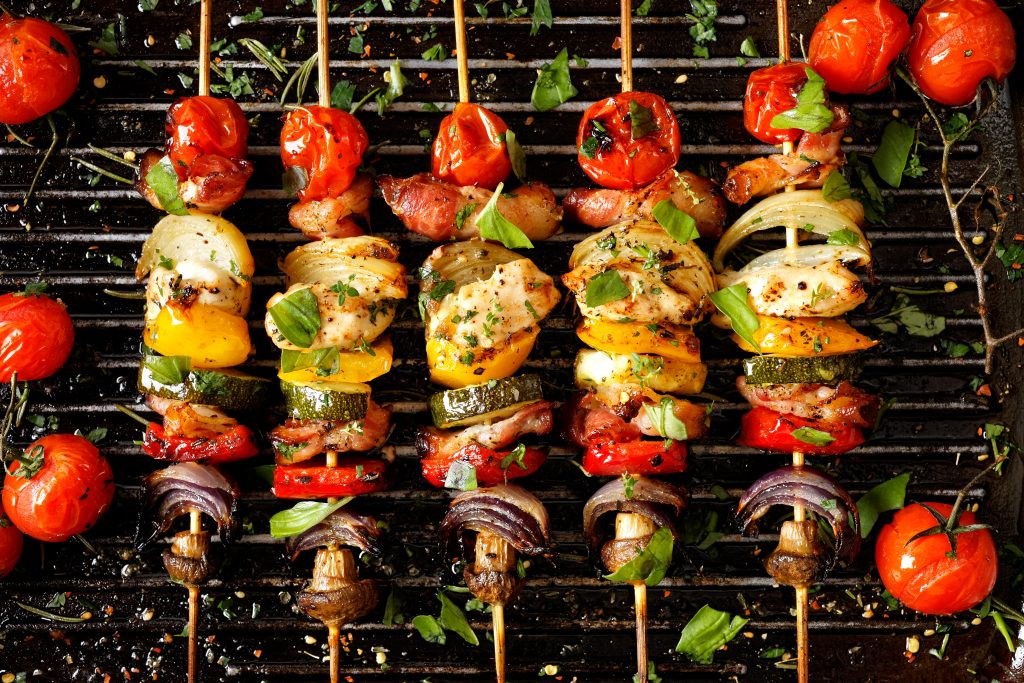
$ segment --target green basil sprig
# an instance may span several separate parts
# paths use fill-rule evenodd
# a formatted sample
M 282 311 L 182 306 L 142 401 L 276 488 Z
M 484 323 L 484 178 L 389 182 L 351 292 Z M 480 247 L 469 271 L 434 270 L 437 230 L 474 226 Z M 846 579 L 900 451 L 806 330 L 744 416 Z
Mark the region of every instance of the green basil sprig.
M 321 319 L 316 295 L 308 287 L 294 291 L 270 307 L 268 311 L 277 328 L 287 341 L 301 348 L 309 348 L 321 327 Z

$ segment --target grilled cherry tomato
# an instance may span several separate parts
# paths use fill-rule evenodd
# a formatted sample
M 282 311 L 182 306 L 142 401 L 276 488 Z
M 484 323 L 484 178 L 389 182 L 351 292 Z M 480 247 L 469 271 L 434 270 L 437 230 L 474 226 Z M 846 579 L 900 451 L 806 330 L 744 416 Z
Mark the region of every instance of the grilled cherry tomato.
M 2 497 L 5 510 L 11 521 L 25 534 L 42 541 L 57 542 L 66 540 L 91 528 L 110 505 L 114 492 L 113 475 L 109 464 L 94 445 L 84 438 L 76 435 L 57 434 L 46 436 L 32 443 L 10 466 L 11 473 L 5 479 Z
M 239 425 L 214 438 L 192 438 L 175 435 L 167 435 L 163 426 L 157 423 L 150 423 L 143 437 L 142 450 L 148 455 L 156 459 L 177 462 L 203 461 L 213 464 L 237 461 L 255 456 L 259 452 L 254 433 L 247 427 Z
M 910 27 L 906 14 L 889 0 L 843 0 L 829 9 L 815 28 L 810 41 L 808 60 L 813 70 L 824 78 L 830 91 L 848 94 L 869 94 L 879 91 L 889 83 L 889 68 L 902 52 L 910 39 Z
M 595 476 L 619 476 L 624 474 L 645 475 L 662 475 L 679 473 L 685 471 L 687 450 L 684 442 L 663 439 L 661 440 L 643 440 L 615 443 L 597 444 L 589 447 L 584 454 L 582 467 L 588 473 Z
M 190 176 L 190 169 L 198 157 L 214 155 L 230 159 L 242 159 L 247 155 L 248 123 L 239 105 L 233 99 L 224 99 L 207 96 L 182 97 L 169 108 L 165 125 L 167 152 L 181 181 Z
M 30 122 L 55 110 L 65 103 L 76 89 L 80 76 L 80 64 L 72 41 L 64 31 L 52 23 L 34 18 L 15 19 L 5 12 L 0 18 L 0 123 L 12 125 Z
M 0 295 L 0 382 L 8 383 L 16 372 L 20 381 L 43 379 L 58 371 L 70 355 L 74 340 L 74 329 L 72 321 L 63 304 L 45 295 L 18 292 Z
M 381 460 L 363 457 L 344 457 L 335 468 L 322 465 L 306 465 L 276 466 L 274 472 L 273 492 L 276 497 L 290 499 L 315 499 L 319 498 L 353 496 L 385 490 L 390 483 L 387 476 L 387 464 Z
M 797 97 L 807 79 L 805 64 L 788 62 L 756 70 L 749 75 L 744 102 L 744 124 L 747 131 L 758 140 L 768 144 L 778 144 L 797 141 L 804 132 L 799 129 L 774 129 L 770 124 L 775 116 L 796 107 Z
M 337 197 L 351 186 L 358 168 L 369 145 L 368 137 L 360 122 L 352 115 L 344 111 L 332 108 L 310 105 L 294 110 L 287 115 L 281 133 L 280 141 L 282 161 L 287 172 L 294 167 L 300 169 L 305 175 L 305 184 L 297 193 L 301 202 L 314 201 Z
M 0 508 L 0 578 L 4 577 L 10 573 L 17 564 L 21 556 L 24 542 L 23 535 L 6 516 Z
M 741 431 L 737 444 L 776 452 L 791 452 L 796 449 L 811 455 L 842 454 L 862 444 L 865 439 L 860 429 L 855 427 L 846 427 L 838 429 L 821 429 L 815 421 L 776 412 L 764 407 L 755 407 L 743 416 L 741 423 Z M 794 437 L 793 432 L 802 428 L 812 429 L 826 434 L 834 440 L 821 446 Z M 804 438 L 813 439 L 815 435 L 810 435 Z
M 452 113 L 442 120 L 438 134 L 433 144 L 431 173 L 439 179 L 460 186 L 476 186 L 493 190 L 507 178 L 512 168 L 504 136 L 508 128 L 502 119 L 485 108 L 471 103 L 458 103 Z
M 891 522 L 882 528 L 876 544 L 876 561 L 882 582 L 891 594 L 909 608 L 927 614 L 946 615 L 969 609 L 982 601 L 991 593 L 996 581 L 998 565 L 995 546 L 990 531 L 983 529 L 957 534 L 956 556 L 951 558 L 951 543 L 943 533 L 911 540 L 914 536 L 938 525 L 936 518 L 920 504 L 914 503 L 897 512 Z M 931 503 L 927 504 L 947 519 L 952 509 L 950 504 Z M 958 526 L 967 526 L 975 523 L 975 514 L 963 511 Z
M 502 461 L 510 455 L 513 451 L 496 451 L 474 443 L 463 448 L 450 457 L 425 458 L 421 462 L 423 477 L 435 487 L 443 488 L 450 468 L 453 462 L 460 461 L 467 463 L 475 468 L 477 484 L 481 486 L 495 486 L 510 480 L 530 475 L 537 471 L 546 460 L 547 454 L 540 448 L 526 447 L 520 458 L 513 458 L 504 469 L 501 465 Z
M 1014 29 L 1009 17 L 991 0 L 926 0 L 915 18 L 907 60 L 912 75 L 923 92 L 929 97 L 943 104 L 955 106 L 964 105 L 974 100 L 979 83 L 988 77 L 1001 82 L 1011 71 L 1015 62 L 1016 48 Z
M 629 92 L 613 96 L 592 105 L 583 116 L 577 134 L 578 161 L 585 173 L 598 184 L 611 189 L 636 189 L 647 185 L 676 165 L 680 154 L 680 130 L 674 114 L 665 100 L 658 95 L 644 92 Z

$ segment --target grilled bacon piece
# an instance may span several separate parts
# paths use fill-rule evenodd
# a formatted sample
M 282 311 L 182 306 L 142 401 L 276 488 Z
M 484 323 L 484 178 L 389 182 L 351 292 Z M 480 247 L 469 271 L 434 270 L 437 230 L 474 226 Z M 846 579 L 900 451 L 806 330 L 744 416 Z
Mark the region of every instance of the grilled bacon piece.
M 392 407 L 380 406 L 369 398 L 367 412 L 361 419 L 349 422 L 322 420 L 302 420 L 290 419 L 270 432 L 269 436 L 275 452 L 275 459 L 278 465 L 290 465 L 309 460 L 328 450 L 339 452 L 363 452 L 372 450 L 384 444 L 390 432 Z
M 737 389 L 753 406 L 761 406 L 774 411 L 816 421 L 825 428 L 849 427 L 870 428 L 874 426 L 880 407 L 880 398 L 864 391 L 845 380 L 835 386 L 817 384 L 748 385 L 744 376 L 739 376 L 736 382 Z
M 423 427 L 417 432 L 416 446 L 419 457 L 432 459 L 453 457 L 464 447 L 474 444 L 493 450 L 500 450 L 515 443 L 523 436 L 530 434 L 542 435 L 550 432 L 554 424 L 554 417 L 551 402 L 539 401 L 527 405 L 511 416 L 493 423 L 474 425 L 458 430 L 443 430 L 433 427 Z

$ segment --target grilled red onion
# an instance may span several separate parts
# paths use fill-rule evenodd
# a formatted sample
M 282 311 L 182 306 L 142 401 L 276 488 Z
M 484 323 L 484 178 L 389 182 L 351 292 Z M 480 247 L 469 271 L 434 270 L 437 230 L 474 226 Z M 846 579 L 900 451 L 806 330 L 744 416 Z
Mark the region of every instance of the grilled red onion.
M 541 501 L 521 487 L 513 485 L 500 485 L 468 491 L 456 496 L 441 523 L 439 531 L 443 547 L 449 556 L 454 556 L 453 552 L 456 540 L 462 544 L 463 558 L 468 554 L 463 533 L 468 531 L 493 533 L 509 543 L 518 551 L 527 555 L 541 555 L 548 552 L 550 543 L 549 518 Z
M 650 520 L 659 528 L 669 528 L 676 539 L 679 535 L 673 522 L 686 505 L 688 493 L 685 489 L 654 479 L 643 477 L 634 480 L 631 495 L 626 495 L 625 480 L 621 478 L 610 481 L 599 489 L 587 502 L 583 510 L 584 533 L 590 552 L 597 552 L 602 544 L 599 526 L 600 519 L 605 515 L 612 512 L 627 512 L 641 515 Z
M 836 480 L 815 468 L 789 465 L 768 473 L 755 482 L 740 499 L 737 511 L 739 522 L 745 533 L 757 533 L 757 521 L 765 515 L 769 508 L 778 505 L 792 506 L 800 505 L 825 519 L 830 523 L 836 538 L 835 554 L 831 561 L 830 568 L 838 560 L 849 562 L 856 556 L 860 546 L 859 517 L 855 502 Z
M 136 545 L 141 548 L 169 529 L 177 517 L 196 511 L 207 514 L 216 521 L 222 541 L 231 542 L 235 532 L 234 514 L 237 506 L 238 490 L 216 467 L 191 462 L 173 465 L 148 475 L 144 481 L 144 492 L 145 504 L 136 539 Z M 148 536 L 145 530 L 147 517 L 149 521 Z
M 341 507 L 318 524 L 295 536 L 288 537 L 285 543 L 286 554 L 294 561 L 299 554 L 307 550 L 333 545 L 340 546 L 350 546 L 375 556 L 379 556 L 383 553 L 375 540 L 381 536 L 381 531 L 373 517 L 356 514 Z

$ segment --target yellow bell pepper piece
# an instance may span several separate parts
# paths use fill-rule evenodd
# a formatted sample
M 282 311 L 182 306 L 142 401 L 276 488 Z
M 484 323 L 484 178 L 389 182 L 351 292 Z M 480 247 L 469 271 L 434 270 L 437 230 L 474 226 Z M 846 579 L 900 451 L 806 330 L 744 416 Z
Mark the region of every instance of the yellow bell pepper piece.
M 193 366 L 199 368 L 227 368 L 243 363 L 250 354 L 251 347 L 247 323 L 245 319 L 206 304 L 195 304 L 185 307 L 173 301 L 163 307 L 153 322 L 146 327 L 144 334 L 144 343 L 163 356 L 191 356 Z
M 622 323 L 600 320 L 584 319 L 577 327 L 576 331 L 578 336 L 587 346 L 610 353 L 625 354 L 652 354 L 689 363 L 701 363 L 699 341 L 690 328 L 672 325 L 661 325 L 638 323 Z
M 372 354 L 361 350 L 340 352 L 339 372 L 328 375 L 320 375 L 314 366 L 288 372 L 278 372 L 279 378 L 290 383 L 321 381 L 328 382 L 361 383 L 368 382 L 389 372 L 393 362 L 393 345 L 389 337 L 385 336 L 370 346 Z
M 461 346 L 446 339 L 432 338 L 427 341 L 427 362 L 430 369 L 430 380 L 447 388 L 458 388 L 512 376 L 527 358 L 539 333 L 539 328 L 534 326 L 528 330 L 521 331 L 512 336 L 507 345 L 497 348 L 485 349 L 481 347 L 470 349 Z
M 823 318 L 803 318 L 789 319 L 765 316 L 758 316 L 760 327 L 753 335 L 761 353 L 785 356 L 804 357 L 846 354 L 871 348 L 879 343 L 861 334 L 843 319 Z M 734 334 L 732 338 L 744 351 L 757 352 L 749 343 Z

